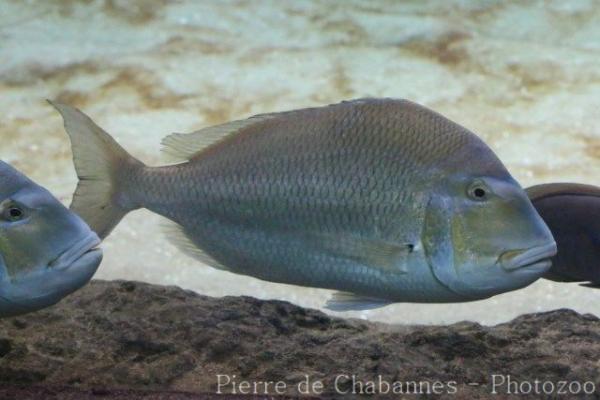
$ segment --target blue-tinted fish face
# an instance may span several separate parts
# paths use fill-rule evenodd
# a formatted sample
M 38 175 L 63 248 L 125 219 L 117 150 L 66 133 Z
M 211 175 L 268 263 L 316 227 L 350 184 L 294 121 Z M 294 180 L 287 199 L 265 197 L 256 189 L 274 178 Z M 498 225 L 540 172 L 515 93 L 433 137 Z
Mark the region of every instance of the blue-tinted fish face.
M 459 177 L 448 180 L 450 188 L 446 204 L 449 209 L 447 213 L 447 225 L 441 223 L 442 229 L 447 226 L 448 232 L 446 237 L 451 243 L 445 255 L 447 264 L 434 266 L 434 272 L 441 282 L 457 293 L 473 298 L 484 298 L 496 294 L 526 286 L 541 277 L 551 266 L 550 258 L 556 254 L 556 244 L 549 229 L 533 207 L 526 194 L 514 180 L 485 177 Z
M 516 182 L 490 178 L 479 178 L 467 183 L 464 197 L 457 201 L 457 212 L 452 222 L 452 236 L 455 247 L 454 262 L 458 273 L 475 293 L 499 293 L 528 285 L 545 273 L 551 266 L 550 258 L 556 254 L 556 245 L 550 231 L 533 207 L 526 194 Z
M 22 176 L 18 186 L 13 184 L 9 193 L 5 190 L 8 186 L 3 187 L 0 202 L 0 316 L 14 315 L 36 310 L 55 303 L 68 294 L 80 288 L 91 279 L 102 259 L 102 251 L 96 248 L 100 241 L 83 220 L 66 208 L 46 190 Z M 7 173 L 6 165 L 0 167 L 0 176 Z

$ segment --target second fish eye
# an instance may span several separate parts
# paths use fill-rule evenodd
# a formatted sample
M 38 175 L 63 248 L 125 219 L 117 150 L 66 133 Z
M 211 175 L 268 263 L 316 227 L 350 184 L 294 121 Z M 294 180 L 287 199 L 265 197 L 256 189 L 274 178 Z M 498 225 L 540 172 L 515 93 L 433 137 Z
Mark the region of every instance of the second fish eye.
M 474 193 L 475 197 L 480 198 L 481 198 L 485 197 L 486 193 L 486 191 L 482 188 L 476 188 L 475 190 L 474 188 Z
M 468 190 L 468 194 L 471 199 L 477 201 L 483 201 L 487 200 L 489 191 L 485 185 L 481 183 L 477 183 L 472 185 L 471 185 Z
M 3 214 L 4 219 L 11 222 L 18 221 L 24 218 L 25 213 L 24 212 L 22 208 L 16 205 L 10 205 L 10 206 L 6 208 Z

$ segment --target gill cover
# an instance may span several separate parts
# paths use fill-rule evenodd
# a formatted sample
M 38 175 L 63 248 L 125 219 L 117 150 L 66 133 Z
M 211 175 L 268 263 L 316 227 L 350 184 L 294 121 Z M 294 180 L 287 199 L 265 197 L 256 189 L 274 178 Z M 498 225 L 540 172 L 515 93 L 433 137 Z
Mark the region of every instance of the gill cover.
M 435 278 L 445 287 L 465 299 L 476 298 L 475 291 L 460 278 L 456 269 L 454 251 L 452 232 L 453 207 L 451 200 L 446 197 L 433 195 L 429 200 L 426 209 L 424 224 L 421 240 L 423 245 L 425 256 Z

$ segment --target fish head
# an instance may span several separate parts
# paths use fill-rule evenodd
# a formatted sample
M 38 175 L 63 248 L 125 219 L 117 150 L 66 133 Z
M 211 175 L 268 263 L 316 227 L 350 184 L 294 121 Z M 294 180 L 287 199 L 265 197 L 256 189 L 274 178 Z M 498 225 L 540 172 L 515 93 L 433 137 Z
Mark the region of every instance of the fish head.
M 444 180 L 444 196 L 429 203 L 423 240 L 430 265 L 439 281 L 453 291 L 466 298 L 479 299 L 527 286 L 547 272 L 551 266 L 551 259 L 556 253 L 557 247 L 551 232 L 533 206 L 525 192 L 512 177 L 474 176 L 457 175 Z M 436 248 L 441 241 L 445 244 Z
M 102 252 L 98 247 L 100 240 L 81 218 L 61 204 L 54 196 L 44 188 L 36 184 L 7 164 L 0 162 L 0 317 L 21 314 L 49 306 L 86 284 L 94 274 L 102 260 Z

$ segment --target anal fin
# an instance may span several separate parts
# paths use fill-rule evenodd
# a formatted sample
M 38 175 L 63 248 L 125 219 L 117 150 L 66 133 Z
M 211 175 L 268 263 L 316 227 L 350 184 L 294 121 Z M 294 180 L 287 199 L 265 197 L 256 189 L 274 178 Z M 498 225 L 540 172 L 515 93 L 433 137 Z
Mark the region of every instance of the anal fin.
M 368 297 L 346 292 L 335 292 L 329 300 L 325 303 L 325 308 L 330 310 L 339 312 L 350 311 L 357 311 L 374 309 L 383 307 L 392 303 L 392 301 L 373 297 Z

